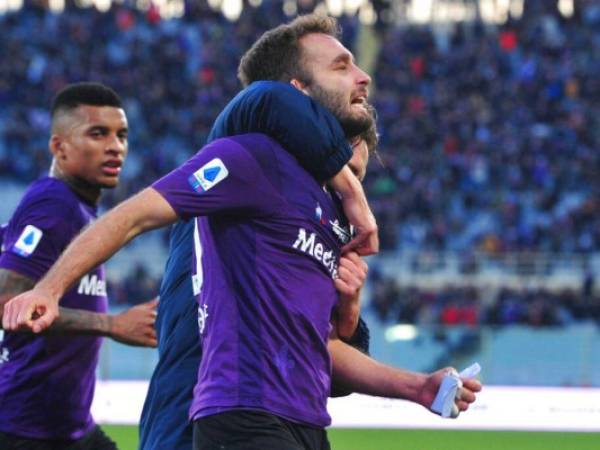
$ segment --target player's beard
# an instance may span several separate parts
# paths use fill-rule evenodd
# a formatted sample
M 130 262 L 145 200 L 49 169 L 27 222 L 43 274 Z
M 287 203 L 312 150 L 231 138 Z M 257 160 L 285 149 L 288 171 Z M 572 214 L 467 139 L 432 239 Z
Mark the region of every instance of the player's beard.
M 365 107 L 363 113 L 356 113 L 349 104 L 343 93 L 327 90 L 319 86 L 315 83 L 311 83 L 308 89 L 311 97 L 318 102 L 332 113 L 340 123 L 347 138 L 350 139 L 355 137 L 368 130 L 373 124 L 373 117 Z

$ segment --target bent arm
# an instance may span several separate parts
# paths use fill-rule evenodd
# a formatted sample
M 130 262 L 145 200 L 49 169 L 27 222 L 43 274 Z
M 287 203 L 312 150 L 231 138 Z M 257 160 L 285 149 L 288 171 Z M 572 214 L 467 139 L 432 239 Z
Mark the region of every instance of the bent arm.
M 256 81 L 240 92 L 225 108 L 217 118 L 209 136 L 208 142 L 221 137 L 247 133 L 264 133 L 276 140 L 314 177 L 321 182 L 328 180 L 340 171 L 352 156 L 352 151 L 341 126 L 332 113 L 317 102 L 290 84 L 276 81 Z
M 216 120 L 209 136 L 208 142 L 220 137 L 256 132 L 267 134 L 279 142 L 313 177 L 322 182 L 329 180 L 332 187 L 341 195 L 344 210 L 350 223 L 356 228 L 356 237 L 345 247 L 345 251 L 354 250 L 363 255 L 376 254 L 379 250 L 376 221 L 370 209 L 364 192 L 360 183 L 346 164 L 350 159 L 353 152 L 340 124 L 332 113 L 317 102 L 290 84 L 273 81 L 258 81 L 241 91 L 226 107 Z

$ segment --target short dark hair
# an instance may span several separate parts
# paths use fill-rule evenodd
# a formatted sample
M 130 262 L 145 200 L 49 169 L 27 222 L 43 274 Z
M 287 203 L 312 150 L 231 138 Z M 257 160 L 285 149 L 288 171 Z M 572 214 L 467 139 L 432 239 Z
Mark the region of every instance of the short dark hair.
M 288 82 L 295 78 L 305 82 L 310 81 L 310 75 L 302 65 L 302 54 L 299 41 L 303 36 L 314 33 L 326 34 L 339 39 L 340 29 L 336 20 L 332 17 L 313 14 L 309 14 L 298 17 L 288 24 L 283 24 L 264 33 L 242 57 L 238 69 L 238 77 L 244 87 L 255 81 L 266 80 Z
M 109 87 L 97 82 L 80 82 L 67 85 L 57 93 L 52 102 L 51 111 L 52 119 L 59 112 L 67 112 L 76 108 L 81 105 L 104 106 L 109 106 L 117 108 L 122 108 L 122 103 L 121 99 L 117 93 Z

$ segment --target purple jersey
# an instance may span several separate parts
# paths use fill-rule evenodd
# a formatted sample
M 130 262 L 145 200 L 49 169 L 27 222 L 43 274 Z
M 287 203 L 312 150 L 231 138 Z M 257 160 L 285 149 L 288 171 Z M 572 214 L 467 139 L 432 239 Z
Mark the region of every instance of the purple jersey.
M 102 338 L 90 336 L 35 336 L 30 334 L 6 332 L 0 346 L 0 431 L 23 437 L 45 439 L 78 439 L 91 430 L 94 425 L 90 412 L 95 383 L 95 372 Z M 96 209 L 76 196 L 63 181 L 47 177 L 33 183 L 18 206 L 6 229 L 4 239 L 4 251 L 0 256 L 0 267 L 16 272 L 35 280 L 41 278 L 80 230 L 96 217 Z M 107 311 L 106 284 L 101 266 L 87 275 L 61 299 L 61 306 L 103 312 Z
M 286 152 L 274 141 L 262 134 L 248 134 L 214 141 L 181 167 L 153 185 L 184 220 L 198 215 L 195 237 L 196 258 L 203 270 L 195 270 L 194 285 L 198 300 L 198 318 L 203 354 L 190 415 L 193 419 L 233 409 L 253 409 L 265 411 L 296 422 L 323 427 L 330 423 L 326 403 L 330 387 L 331 367 L 327 344 L 331 311 L 338 297 L 332 279 L 337 273 L 340 247 L 347 235 L 347 227 L 330 195 Z

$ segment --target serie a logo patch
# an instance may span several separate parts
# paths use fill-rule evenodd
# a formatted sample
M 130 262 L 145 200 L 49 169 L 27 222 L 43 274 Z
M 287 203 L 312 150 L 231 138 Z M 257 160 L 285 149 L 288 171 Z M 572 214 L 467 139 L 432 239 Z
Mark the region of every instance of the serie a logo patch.
M 30 256 L 35 250 L 41 240 L 43 233 L 40 229 L 32 225 L 27 225 L 24 229 L 20 236 L 13 246 L 12 251 L 24 257 Z
M 229 174 L 227 169 L 221 159 L 215 158 L 203 166 L 191 175 L 188 180 L 193 189 L 199 193 L 207 191 L 225 179 Z

